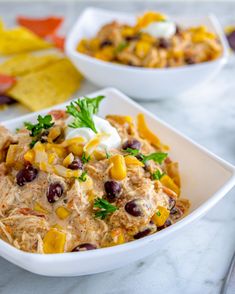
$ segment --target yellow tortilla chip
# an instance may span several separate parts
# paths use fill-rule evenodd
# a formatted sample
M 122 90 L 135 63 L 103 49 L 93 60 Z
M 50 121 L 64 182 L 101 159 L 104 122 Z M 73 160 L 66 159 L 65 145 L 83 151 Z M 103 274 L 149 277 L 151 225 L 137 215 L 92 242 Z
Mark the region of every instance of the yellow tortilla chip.
M 12 76 L 21 76 L 41 69 L 57 61 L 62 58 L 59 55 L 53 54 L 48 55 L 36 56 L 29 54 L 19 54 L 9 59 L 1 64 L 0 65 L 0 73 Z
M 49 43 L 40 38 L 36 35 L 27 29 L 22 27 L 16 27 L 16 28 L 5 30 L 4 29 L 0 30 L 0 54 L 5 55 L 15 54 L 20 53 L 37 50 L 45 49 L 50 47 L 53 46 Z
M 4 24 L 1 18 L 0 20 L 0 33 L 4 28 Z
M 79 88 L 82 76 L 74 67 L 69 60 L 65 58 L 44 68 L 37 72 L 28 74 L 24 76 L 20 77 L 16 84 L 6 93 L 18 101 L 25 105 L 32 110 L 35 111 L 55 105 L 65 101 Z

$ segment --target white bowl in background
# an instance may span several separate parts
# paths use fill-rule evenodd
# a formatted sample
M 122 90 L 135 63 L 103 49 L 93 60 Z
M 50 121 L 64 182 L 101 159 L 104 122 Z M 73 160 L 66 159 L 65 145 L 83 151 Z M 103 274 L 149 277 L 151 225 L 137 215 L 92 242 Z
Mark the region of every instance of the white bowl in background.
M 11 262 L 27 270 L 41 275 L 52 276 L 77 276 L 98 273 L 118 268 L 145 257 L 156 251 L 164 248 L 168 241 L 181 233 L 186 226 L 192 226 L 192 222 L 198 219 L 208 212 L 235 184 L 235 168 L 231 165 L 197 144 L 168 125 L 134 102 L 129 98 L 117 90 L 111 88 L 107 88 L 86 96 L 91 97 L 104 94 L 107 98 L 102 101 L 99 113 L 99 115 L 103 117 L 108 114 L 116 114 L 136 116 L 140 112 L 144 114 L 148 124 L 151 128 L 161 139 L 165 143 L 171 147 L 169 154 L 172 159 L 179 162 L 180 171 L 182 182 L 182 190 L 181 197 L 188 198 L 192 204 L 189 215 L 171 226 L 161 231 L 141 239 L 117 246 L 82 252 L 76 252 L 57 254 L 40 254 L 23 252 L 15 248 L 2 240 L 0 240 L 0 255 Z M 45 114 L 52 109 L 48 109 L 1 123 L 14 132 L 16 128 L 22 127 L 24 121 L 35 121 L 39 114 Z M 54 109 L 64 109 L 68 102 L 54 107 Z
M 115 20 L 133 25 L 137 16 L 124 13 L 110 11 L 94 8 L 87 8 L 78 18 L 67 38 L 66 43 L 66 52 L 68 56 L 74 64 L 88 80 L 101 87 L 115 87 L 134 98 L 151 100 L 152 99 L 170 97 L 175 96 L 181 93 L 194 88 L 212 79 L 219 71 L 226 62 L 228 58 L 228 43 L 221 27 L 217 19 L 214 15 L 210 15 L 203 17 L 190 17 L 173 18 L 179 25 L 186 26 L 206 25 L 210 30 L 218 35 L 223 47 L 223 52 L 221 57 L 215 60 L 198 64 L 183 66 L 176 68 L 170 68 L 154 69 L 133 67 L 129 66 L 116 64 L 109 62 L 102 61 L 78 52 L 76 48 L 80 40 L 84 38 L 90 38 L 96 35 L 97 31 L 105 24 Z

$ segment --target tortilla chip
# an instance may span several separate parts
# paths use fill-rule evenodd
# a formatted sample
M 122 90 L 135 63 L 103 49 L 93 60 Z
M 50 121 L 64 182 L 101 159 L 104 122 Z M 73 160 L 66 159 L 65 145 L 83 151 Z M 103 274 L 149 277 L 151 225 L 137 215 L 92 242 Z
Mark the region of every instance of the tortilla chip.
M 62 58 L 59 55 L 53 54 L 46 55 L 36 56 L 29 54 L 19 54 L 9 59 L 1 64 L 0 65 L 0 73 L 13 76 L 21 76 L 41 69 L 57 61 Z
M 64 19 L 61 17 L 52 16 L 44 18 L 32 18 L 20 16 L 17 19 L 18 24 L 25 27 L 40 37 L 44 38 L 51 35 L 55 33 L 61 25 Z
M 25 105 L 32 110 L 35 111 L 55 105 L 65 101 L 79 88 L 82 76 L 74 67 L 69 60 L 65 58 L 61 60 L 48 66 L 40 71 L 23 76 L 17 81 L 16 85 L 11 88 L 8 93 L 11 97 Z
M 0 31 L 0 54 L 5 55 L 15 54 L 20 53 L 31 51 L 44 49 L 49 48 L 53 45 L 45 41 L 27 29 L 22 27 L 16 27 L 16 28 L 5 30 L 4 29 Z
M 65 37 L 56 35 L 56 34 L 53 35 L 52 36 L 51 34 L 50 39 L 55 47 L 63 51 L 64 51 L 65 39 Z
M 0 74 L 0 93 L 4 93 L 8 90 L 16 83 L 16 79 L 14 77 L 6 75 Z
M 4 24 L 1 18 L 0 21 L 0 33 L 3 29 L 4 31 Z

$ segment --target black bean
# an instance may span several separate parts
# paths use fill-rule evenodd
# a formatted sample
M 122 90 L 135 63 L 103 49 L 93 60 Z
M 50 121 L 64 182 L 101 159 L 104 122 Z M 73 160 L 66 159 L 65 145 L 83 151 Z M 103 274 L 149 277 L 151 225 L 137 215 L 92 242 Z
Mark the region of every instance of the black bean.
M 12 104 L 16 102 L 14 99 L 9 96 L 4 94 L 0 94 L 0 105 L 3 105 L 8 104 L 8 105 Z
M 159 231 L 165 228 L 170 226 L 171 224 L 172 226 L 172 221 L 169 219 L 167 219 L 163 226 L 161 226 L 157 227 L 158 231 Z
M 172 220 L 176 220 L 182 217 L 183 213 L 181 209 L 176 206 L 170 211 L 170 215 Z
M 227 39 L 230 46 L 232 50 L 235 50 L 235 30 L 233 31 L 229 34 L 227 35 Z
M 82 161 L 78 158 L 79 159 L 74 159 L 71 164 L 68 165 L 68 168 L 74 170 L 83 169 L 83 165 Z
M 150 228 L 146 228 L 145 230 L 139 232 L 133 236 L 135 240 L 136 239 L 139 239 L 144 237 L 151 233 L 151 229 Z
M 100 43 L 100 48 L 103 48 L 107 46 L 112 46 L 113 44 L 111 40 L 105 40 Z
M 186 57 L 185 59 L 185 63 L 191 65 L 196 63 L 194 59 L 191 57 Z
M 141 148 L 141 144 L 138 140 L 134 139 L 130 139 L 126 141 L 123 145 L 123 149 L 126 150 L 128 148 L 135 149 L 139 150 Z
M 111 202 L 115 201 L 118 197 L 121 191 L 121 187 L 120 183 L 119 183 L 115 181 L 112 180 L 110 181 L 105 182 L 104 186 L 107 197 L 110 202 Z
M 175 207 L 176 201 L 174 198 L 170 197 L 169 196 L 168 209 L 171 210 Z
M 37 168 L 36 170 L 32 165 L 28 165 L 22 169 L 17 173 L 16 178 L 17 184 L 20 186 L 22 186 L 29 182 L 33 181 L 37 176 L 38 172 Z
M 49 203 L 53 203 L 57 201 L 62 195 L 63 193 L 63 189 L 62 185 L 58 182 L 50 184 L 49 189 L 48 187 L 47 198 Z
M 77 252 L 91 250 L 97 249 L 98 248 L 94 245 L 89 243 L 84 243 L 82 244 L 81 244 L 75 247 L 72 251 L 73 252 Z
M 126 203 L 125 208 L 126 212 L 133 216 L 138 217 L 142 215 L 142 211 L 137 201 L 138 201 L 138 199 L 134 199 L 134 200 L 129 201 L 131 202 Z
M 164 38 L 160 38 L 158 42 L 159 49 L 160 48 L 166 49 L 170 47 L 171 45 L 170 41 Z
M 126 35 L 125 40 L 128 41 L 136 41 L 140 39 L 140 35 L 136 34 L 137 35 L 127 36 Z

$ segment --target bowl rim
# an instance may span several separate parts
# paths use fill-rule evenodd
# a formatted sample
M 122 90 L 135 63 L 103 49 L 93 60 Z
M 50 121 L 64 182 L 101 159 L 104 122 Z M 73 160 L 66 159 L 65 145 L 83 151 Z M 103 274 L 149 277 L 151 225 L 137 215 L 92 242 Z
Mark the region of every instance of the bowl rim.
M 208 19 L 215 31 L 222 45 L 223 50 L 222 55 L 218 58 L 214 60 L 204 62 L 190 65 L 185 65 L 177 67 L 161 68 L 151 68 L 133 67 L 126 65 L 100 60 L 94 57 L 89 56 L 79 52 L 75 49 L 80 39 L 76 37 L 78 30 L 79 32 L 80 23 L 82 23 L 84 18 L 91 13 L 102 13 L 105 15 L 114 15 L 124 16 L 131 17 L 137 14 L 126 13 L 117 11 L 108 10 L 94 7 L 86 7 L 78 17 L 71 29 L 66 40 L 65 46 L 65 50 L 68 56 L 73 56 L 71 57 L 77 58 L 91 64 L 95 64 L 104 68 L 109 69 L 114 69 L 117 71 L 125 71 L 128 73 L 155 73 L 179 73 L 180 71 L 184 72 L 190 69 L 191 70 L 196 69 L 194 70 L 202 69 L 210 65 L 219 63 L 226 64 L 229 56 L 229 45 L 225 35 L 218 19 L 215 14 L 210 13 L 204 16 L 196 17 L 198 20 L 202 19 Z M 189 17 L 181 17 L 181 19 L 189 19 Z M 77 42 L 74 45 L 74 40 Z
M 235 184 L 235 166 L 227 162 L 203 147 L 169 125 L 169 124 L 158 118 L 153 114 L 132 100 L 127 96 L 115 88 L 105 88 L 98 91 L 91 93 L 85 96 L 93 96 L 102 94 L 106 95 L 115 94 L 122 100 L 126 101 L 130 104 L 149 117 L 157 121 L 164 126 L 168 128 L 184 139 L 185 139 L 209 157 L 220 164 L 224 168 L 231 173 L 230 177 L 217 192 L 204 202 L 196 209 L 174 224 L 157 233 L 150 235 L 138 240 L 136 240 L 112 247 L 100 248 L 95 250 L 80 252 L 71 252 L 52 254 L 45 254 L 26 252 L 16 248 L 12 245 L 0 239 L 0 254 L 7 259 L 11 260 L 12 256 L 15 256 L 14 263 L 18 264 L 17 258 L 26 258 L 29 260 L 43 264 L 50 262 L 70 261 L 75 260 L 93 259 L 95 257 L 110 256 L 114 254 L 139 248 L 151 242 L 154 242 L 165 237 L 198 219 L 202 216 L 229 192 Z M 32 119 L 39 114 L 44 114 L 53 109 L 60 109 L 66 106 L 70 102 L 68 101 L 65 103 L 61 104 L 46 109 L 9 120 L 1 122 L 2 125 L 13 124 L 17 125 L 23 120 L 28 120 Z

